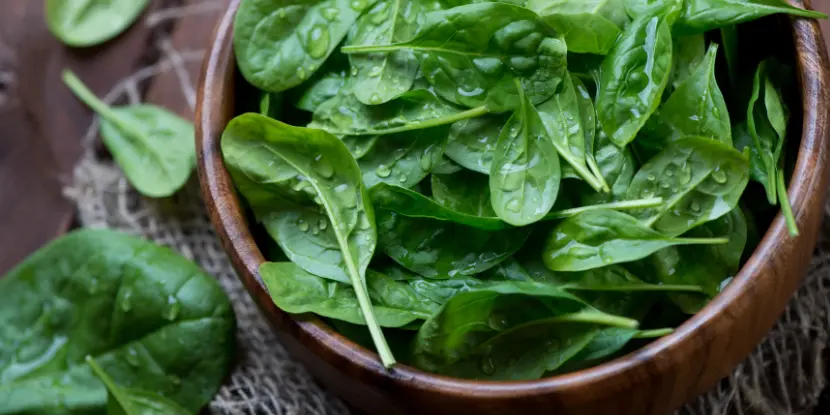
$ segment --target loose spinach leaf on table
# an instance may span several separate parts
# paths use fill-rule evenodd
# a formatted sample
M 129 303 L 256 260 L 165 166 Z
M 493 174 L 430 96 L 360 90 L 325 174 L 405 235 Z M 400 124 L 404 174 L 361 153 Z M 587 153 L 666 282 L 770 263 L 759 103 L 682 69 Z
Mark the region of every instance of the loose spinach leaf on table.
M 349 55 L 355 78 L 353 91 L 357 100 L 366 105 L 378 105 L 389 101 L 410 90 L 414 82 L 419 65 L 418 61 L 413 52 L 405 49 L 383 54 Z M 347 41 L 347 46 L 380 45 L 409 40 L 415 34 L 426 4 L 418 0 L 378 0 L 376 4 L 358 19 Z
M 290 313 L 301 313 L 312 312 L 321 316 L 344 321 L 354 324 L 366 325 L 355 291 L 350 285 L 321 278 L 307 272 L 291 262 L 275 263 L 268 262 L 260 265 L 259 272 L 275 304 L 281 309 Z M 421 295 L 405 282 L 397 281 L 382 273 L 367 269 L 366 282 L 368 292 L 378 324 L 383 327 L 402 327 L 419 320 L 425 320 L 435 313 L 441 305 Z
M 602 63 L 596 104 L 597 116 L 604 131 L 615 144 L 622 147 L 631 142 L 660 103 L 660 98 L 668 82 L 672 59 L 672 43 L 669 17 L 662 15 L 644 15 L 631 22 Z
M 612 48 L 625 25 L 629 22 L 622 0 L 593 0 L 569 1 L 529 0 L 527 7 L 542 16 L 543 20 L 563 34 L 569 52 L 586 53 L 605 55 Z
M 112 0 L 104 2 L 96 0 L 46 0 L 44 11 L 47 25 L 52 34 L 65 44 L 74 47 L 88 47 L 103 43 L 114 38 L 123 32 L 135 22 L 151 0 Z
M 673 33 L 682 35 L 700 33 L 757 19 L 766 16 L 779 13 L 808 18 L 822 19 L 827 18 L 825 14 L 795 7 L 790 5 L 784 0 L 686 0 L 680 16 L 673 29 Z
M 553 271 L 579 271 L 597 268 L 617 263 L 631 262 L 645 257 L 663 248 L 676 245 L 693 244 L 716 244 L 729 242 L 727 238 L 686 238 L 670 237 L 650 229 L 633 217 L 623 213 L 610 210 L 586 212 L 563 221 L 554 228 L 545 246 L 543 257 L 545 265 Z
M 194 127 L 191 123 L 162 108 L 147 104 L 119 107 L 111 107 L 96 97 L 72 72 L 65 70 L 62 75 L 64 81 L 77 97 L 100 116 L 100 131 L 103 142 L 130 182 L 141 194 L 151 197 L 165 197 L 170 196 L 183 186 L 189 177 L 195 165 Z
M 73 232 L 46 245 L 14 268 L 0 280 L 4 300 L 0 304 L 0 344 L 18 346 L 0 348 L 0 413 L 64 413 L 68 411 L 104 411 L 107 405 L 107 390 L 85 362 L 86 355 L 92 356 L 120 386 L 140 389 L 166 397 L 193 414 L 210 400 L 228 373 L 233 355 L 235 322 L 230 302 L 215 280 L 194 264 L 170 250 L 131 236 L 107 230 L 82 230 Z
M 559 159 L 556 146 L 538 111 L 526 97 L 519 86 L 522 103 L 502 129 L 494 153 L 489 180 L 492 206 L 498 216 L 506 222 L 516 226 L 524 226 L 540 220 L 553 207 L 558 195 L 561 177 Z M 584 137 L 580 135 L 578 139 L 584 147 Z
M 414 39 L 388 45 L 343 47 L 342 52 L 349 54 L 361 54 L 398 51 L 406 49 L 414 51 L 420 61 L 423 74 L 439 95 L 454 103 L 471 108 L 485 108 L 491 112 L 502 112 L 518 107 L 521 103 L 516 85 L 517 81 L 530 94 L 529 101 L 539 103 L 551 97 L 561 81 L 566 69 L 566 45 L 560 34 L 533 12 L 522 7 L 500 2 L 481 2 L 428 13 Z
M 87 356 L 86 359 L 96 377 L 100 379 L 107 389 L 108 393 L 107 410 L 107 415 L 151 415 L 155 414 L 164 415 L 186 415 L 190 413 L 174 402 L 158 394 L 138 389 L 126 389 L 119 386 L 114 381 L 95 361 L 91 356 Z
M 236 61 L 242 74 L 248 82 L 260 89 L 271 92 L 280 92 L 296 86 L 310 77 L 319 69 L 345 36 L 359 15 L 375 2 L 370 0 L 327 0 L 315 2 L 304 0 L 288 0 L 278 4 L 271 0 L 244 0 L 240 4 L 235 16 L 233 38 Z
M 246 186 L 240 190 L 254 209 L 261 215 L 280 210 L 279 200 L 288 198 L 275 197 L 277 203 L 269 203 L 268 193 L 302 193 L 307 197 L 312 195 L 324 221 L 338 249 L 328 248 L 337 262 L 333 264 L 341 271 L 340 277 L 345 274 L 353 288 L 384 365 L 391 366 L 394 361 L 373 314 L 369 297 L 366 291 L 365 273 L 374 252 L 377 234 L 371 202 L 361 179 L 361 173 L 357 163 L 340 140 L 323 131 L 291 126 L 257 114 L 243 114 L 230 121 L 223 134 L 221 141 L 223 155 L 234 180 Z M 310 225 L 295 221 L 296 227 L 285 231 L 295 235 L 306 234 Z M 286 251 L 285 240 L 276 239 Z
M 446 156 L 465 168 L 480 173 L 489 175 L 491 167 L 493 155 L 500 133 L 508 118 L 502 114 L 495 114 L 459 121 L 451 126 L 449 138 L 445 151 Z
M 646 225 L 669 236 L 681 235 L 688 230 L 703 223 L 716 219 L 726 214 L 736 207 L 749 179 L 749 163 L 745 155 L 731 147 L 712 139 L 697 137 L 688 137 L 671 143 L 661 152 L 642 166 L 633 179 L 628 191 L 628 199 L 658 196 L 664 199 L 665 204 L 631 213 Z

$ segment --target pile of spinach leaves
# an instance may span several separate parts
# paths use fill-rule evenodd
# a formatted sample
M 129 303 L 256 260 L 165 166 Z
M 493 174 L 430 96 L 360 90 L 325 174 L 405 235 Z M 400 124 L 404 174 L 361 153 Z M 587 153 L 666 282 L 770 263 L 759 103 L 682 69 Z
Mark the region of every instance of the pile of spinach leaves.
M 474 379 L 530 379 L 596 365 L 652 338 L 662 336 L 717 294 L 739 269 L 743 255 L 754 248 L 755 216 L 742 204 L 750 178 L 765 186 L 770 204 L 780 203 L 792 235 L 798 234 L 786 194 L 784 150 L 790 116 L 786 102 L 787 67 L 773 59 L 753 62 L 754 77 L 737 64 L 741 24 L 775 13 L 818 19 L 825 15 L 792 7 L 780 0 L 515 0 L 503 1 L 328 0 L 309 2 L 243 0 L 235 19 L 234 48 L 240 72 L 260 92 L 259 113 L 247 112 L 231 120 L 220 141 L 226 165 L 249 211 L 268 234 L 269 260 L 259 270 L 276 305 L 289 313 L 316 313 L 353 340 L 376 349 L 386 368 L 400 360 L 435 373 Z

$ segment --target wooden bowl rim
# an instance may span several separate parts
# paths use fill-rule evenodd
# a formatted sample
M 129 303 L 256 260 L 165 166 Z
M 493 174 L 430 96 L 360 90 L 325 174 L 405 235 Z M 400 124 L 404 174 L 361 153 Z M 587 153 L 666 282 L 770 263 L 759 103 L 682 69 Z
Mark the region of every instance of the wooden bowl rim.
M 624 356 L 595 367 L 567 374 L 530 381 L 478 381 L 447 377 L 425 372 L 400 363 L 389 372 L 381 366 L 375 352 L 366 349 L 345 338 L 314 316 L 293 316 L 257 300 L 263 297 L 270 299 L 257 270 L 264 259 L 249 230 L 237 198 L 224 165 L 218 143 L 224 126 L 213 125 L 212 121 L 223 117 L 217 105 L 206 105 L 234 99 L 224 95 L 236 69 L 231 41 L 233 16 L 241 0 L 232 0 L 216 27 L 208 56 L 204 61 L 196 114 L 196 129 L 199 173 L 203 195 L 211 216 L 211 220 L 243 283 L 274 325 L 295 325 L 298 330 L 291 332 L 308 348 L 334 366 L 352 363 L 362 373 L 385 382 L 400 382 L 423 391 L 479 399 L 519 398 L 572 391 L 624 378 L 646 362 L 686 354 L 701 347 L 692 339 L 708 330 L 711 336 L 724 335 L 720 322 L 725 319 L 736 319 L 742 302 L 751 301 L 756 278 L 762 271 L 766 262 L 777 254 L 789 237 L 784 218 L 778 213 L 754 252 L 730 284 L 703 309 L 678 327 L 674 332 Z M 797 222 L 801 225 L 811 206 L 809 195 L 816 192 L 825 193 L 822 185 L 828 172 L 826 124 L 818 121 L 827 120 L 826 94 L 821 86 L 826 84 L 828 61 L 817 21 L 790 17 L 802 89 L 803 123 L 797 161 L 788 190 Z M 807 154 L 818 153 L 818 163 L 812 169 L 807 160 Z M 812 61 L 813 66 L 805 65 L 804 59 Z

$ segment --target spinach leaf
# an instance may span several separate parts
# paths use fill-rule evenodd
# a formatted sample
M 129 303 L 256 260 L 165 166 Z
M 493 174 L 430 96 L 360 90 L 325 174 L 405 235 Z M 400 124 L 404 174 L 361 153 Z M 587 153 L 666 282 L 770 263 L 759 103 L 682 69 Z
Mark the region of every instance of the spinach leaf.
M 64 70 L 62 76 L 64 81 L 77 97 L 100 116 L 100 132 L 103 142 L 130 182 L 141 194 L 151 197 L 169 197 L 185 184 L 195 165 L 194 127 L 191 123 L 168 111 L 152 105 L 140 105 L 112 108 L 98 98 L 69 70 Z
M 343 136 L 345 137 L 340 137 L 344 144 L 355 159 L 359 160 L 371 152 L 374 148 L 378 141 L 379 136 Z
M 603 211 L 589 211 L 564 220 L 553 230 L 545 246 L 543 258 L 545 265 L 553 271 L 582 271 L 614 264 L 635 261 L 643 258 L 659 250 L 670 246 L 688 244 L 719 244 L 728 242 L 727 238 L 687 238 L 669 237 L 648 228 L 633 217 L 623 213 L 610 210 Z
M 280 92 L 298 85 L 313 75 L 326 60 L 343 38 L 360 14 L 375 2 L 368 0 L 326 0 L 322 1 L 288 0 L 277 3 L 272 0 L 242 0 L 235 15 L 233 39 L 237 65 L 247 81 L 258 88 L 270 92 Z
M 485 230 L 498 230 L 508 228 L 507 224 L 497 217 L 483 217 L 455 211 L 439 204 L 425 196 L 413 191 L 401 187 L 380 183 L 369 191 L 375 208 L 396 212 L 404 216 L 415 218 L 427 218 L 450 222 Z
M 86 360 L 96 377 L 98 377 L 105 386 L 109 393 L 107 405 L 108 414 L 113 415 L 121 414 L 128 415 L 150 415 L 154 414 L 167 415 L 187 415 L 190 413 L 174 402 L 160 395 L 142 390 L 121 388 L 115 382 L 95 361 L 91 356 L 87 356 Z
M 669 87 L 676 88 L 700 68 L 702 62 L 707 56 L 707 50 L 705 38 L 703 34 L 697 35 L 681 36 L 673 38 L 673 52 L 672 71 L 670 77 Z
M 541 321 L 562 323 L 577 322 L 626 327 L 637 327 L 636 321 L 607 314 L 594 310 L 576 297 L 551 285 L 530 282 L 510 281 L 478 288 L 456 294 L 434 315 L 422 325 L 413 343 L 413 363 L 419 368 L 446 374 L 458 375 L 465 370 L 449 368 L 454 363 L 469 368 L 467 360 L 475 360 L 476 367 L 481 368 L 481 359 L 490 357 L 483 346 L 502 335 L 508 335 L 514 329 L 520 329 L 526 324 Z M 484 370 L 485 375 L 495 376 L 496 370 Z M 523 353 L 516 346 L 515 340 L 512 344 L 515 354 Z M 553 334 L 546 330 L 546 339 Z M 513 334 L 509 337 L 521 337 Z
M 492 207 L 488 176 L 480 174 L 467 170 L 463 170 L 453 174 L 432 174 L 431 179 L 432 196 L 437 203 L 447 208 L 460 213 L 483 217 L 498 217 Z
M 380 183 L 393 184 L 408 188 L 414 186 L 425 178 L 441 159 L 448 134 L 449 126 L 441 126 L 430 128 L 404 132 L 381 137 L 369 152 L 358 161 L 362 173 L 363 181 L 367 188 L 371 188 Z
M 602 64 L 599 82 L 599 91 L 596 101 L 597 115 L 604 131 L 615 144 L 622 147 L 631 142 L 660 103 L 660 98 L 668 82 L 672 59 L 672 43 L 669 18 L 664 15 L 644 15 L 636 19 L 627 27 Z
M 644 221 L 645 225 L 669 236 L 679 235 L 696 226 L 723 216 L 735 208 L 747 184 L 749 176 L 749 164 L 746 157 L 733 148 L 714 140 L 697 137 L 689 137 L 668 144 L 663 151 L 646 163 L 635 176 L 628 191 L 628 199 L 658 196 L 665 200 L 664 205 L 632 212 L 634 216 Z
M 399 50 L 388 54 L 350 55 L 350 60 L 355 73 L 354 93 L 357 100 L 366 105 L 377 105 L 387 102 L 408 91 L 413 86 L 419 63 L 411 50 Z M 408 40 L 414 36 L 424 4 L 417 0 L 379 0 L 376 4 L 358 19 L 349 37 L 348 46 L 354 46 L 386 44 Z
M 377 218 L 379 242 L 378 248 L 400 265 L 427 278 L 442 279 L 473 275 L 483 272 L 508 258 L 524 244 L 528 234 L 527 230 L 518 228 L 495 231 L 488 231 L 433 219 L 407 217 L 399 213 L 378 208 Z
M 592 190 L 580 193 L 581 203 L 588 205 L 624 200 L 637 168 L 637 165 L 629 148 L 621 148 L 613 143 L 601 128 L 597 128 L 595 147 L 593 152 L 599 174 L 610 187 L 610 193 L 598 193 Z
M 746 22 L 770 15 L 780 13 L 807 18 L 826 19 L 826 14 L 802 9 L 789 5 L 783 0 L 686 0 L 680 16 L 673 29 L 676 34 L 689 34 L 702 33 L 714 29 Z
M 582 125 L 590 120 L 582 118 L 583 107 L 587 105 L 581 102 L 577 94 L 575 85 L 570 75 L 566 73 L 561 89 L 549 100 L 538 106 L 538 114 L 554 145 L 559 154 L 573 169 L 577 176 L 593 187 L 597 191 L 601 191 L 603 187 L 601 183 L 588 168 L 586 153 L 586 137 Z M 586 106 L 585 111 L 593 111 L 593 105 L 589 110 Z
M 628 20 L 622 0 L 553 1 L 545 0 L 529 0 L 527 7 L 539 14 L 543 20 L 563 34 L 569 52 L 586 53 L 605 55 L 613 46 Z
M 662 337 L 672 333 L 674 329 L 639 330 L 626 328 L 608 327 L 597 330 L 595 335 L 588 344 L 583 347 L 579 352 L 557 370 L 556 373 L 564 373 L 576 371 L 600 364 L 604 360 L 618 353 L 633 339 L 649 339 Z
M 260 265 L 259 272 L 274 302 L 280 309 L 293 314 L 311 312 L 326 317 L 361 325 L 366 324 L 354 289 L 346 284 L 321 278 L 307 272 L 291 262 L 275 263 L 268 262 Z M 427 319 L 439 309 L 440 305 L 425 297 L 421 296 L 404 282 L 396 281 L 382 273 L 370 270 L 366 271 L 366 284 L 378 324 L 383 327 L 403 327 L 415 321 Z
M 494 153 L 489 180 L 492 205 L 497 215 L 506 222 L 516 226 L 528 225 L 541 219 L 553 206 L 558 195 L 561 177 L 557 150 L 537 110 L 525 96 L 518 84 L 521 97 L 521 105 L 506 123 L 501 132 Z M 580 136 L 582 143 L 584 149 L 584 138 Z
M 350 91 L 343 91 L 333 98 L 320 105 L 314 113 L 313 120 L 307 127 L 324 130 L 335 135 L 377 135 L 390 134 L 451 124 L 458 121 L 486 114 L 486 110 L 482 108 L 463 111 L 439 98 L 427 90 L 412 90 L 385 104 L 377 105 L 362 105 Z
M 432 168 L 432 174 L 453 174 L 464 170 L 464 168 L 460 166 L 450 159 L 443 155 Z
M 112 0 L 104 2 L 96 0 L 46 0 L 44 10 L 47 25 L 51 33 L 63 43 L 72 47 L 88 47 L 103 43 L 114 38 L 124 31 L 135 22 L 151 0 Z
M 339 249 L 337 268 L 346 275 L 353 288 L 383 364 L 389 368 L 395 361 L 375 320 L 366 288 L 365 272 L 374 252 L 377 235 L 373 210 L 357 163 L 340 140 L 323 131 L 291 126 L 250 112 L 239 116 L 230 121 L 223 134 L 221 144 L 226 164 L 236 182 L 241 176 L 256 185 L 239 189 L 256 211 L 278 210 L 279 206 L 257 205 L 257 192 L 282 191 L 287 184 L 293 190 L 312 195 L 330 224 L 331 231 Z M 304 233 L 301 223 L 297 223 L 296 234 Z
M 460 121 L 455 123 L 451 126 L 449 138 L 445 152 L 448 157 L 465 168 L 477 172 L 489 175 L 491 167 L 493 155 L 500 133 L 508 118 L 501 114 L 483 116 Z
M 652 118 L 665 126 L 666 131 L 660 133 L 661 142 L 657 148 L 664 148 L 667 141 L 675 141 L 690 136 L 707 137 L 721 142 L 732 147 L 731 126 L 728 110 L 723 96 L 717 84 L 715 73 L 715 65 L 718 48 L 717 44 L 712 44 L 700 65 L 679 85 L 660 109 L 658 116 Z
M 95 411 L 103 412 L 107 404 L 107 390 L 84 361 L 87 355 L 91 356 L 121 385 L 162 395 L 193 413 L 208 403 L 228 373 L 233 356 L 235 325 L 232 307 L 216 280 L 194 264 L 170 250 L 131 236 L 108 230 L 81 230 L 72 232 L 42 247 L 0 279 L 0 291 L 5 297 L 0 303 L 0 344 L 17 346 L 0 348 L 0 413 L 43 413 Z
M 596 111 L 592 99 L 592 94 L 578 77 L 572 75 L 571 79 L 573 83 L 576 94 L 577 105 L 579 108 L 580 120 L 580 124 L 585 140 L 585 156 L 586 164 L 603 192 L 609 193 L 611 190 L 608 184 L 605 180 L 603 173 L 598 164 L 594 153 L 595 151 L 597 130 Z
M 413 50 L 420 60 L 422 73 L 440 96 L 454 103 L 471 108 L 485 107 L 491 112 L 503 112 L 522 105 L 516 83 L 531 93 L 530 102 L 539 103 L 549 98 L 557 89 L 566 68 L 566 45 L 560 34 L 533 12 L 522 7 L 500 2 L 484 2 L 454 7 L 448 10 L 429 12 L 414 38 L 408 41 L 388 45 L 345 47 L 341 50 L 346 54 L 362 53 L 394 52 L 404 49 Z

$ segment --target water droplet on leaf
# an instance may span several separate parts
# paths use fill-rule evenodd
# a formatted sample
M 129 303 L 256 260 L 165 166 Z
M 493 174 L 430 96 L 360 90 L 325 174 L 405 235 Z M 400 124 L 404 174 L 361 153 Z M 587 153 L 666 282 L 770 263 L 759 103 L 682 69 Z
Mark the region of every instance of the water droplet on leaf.
M 175 320 L 179 313 L 181 309 L 181 305 L 174 295 L 169 295 L 167 300 L 167 304 L 163 312 L 163 316 L 166 320 L 171 321 Z
M 337 8 L 331 7 L 327 7 L 327 8 L 322 9 L 321 14 L 325 19 L 329 21 L 336 21 L 339 15 L 339 11 Z
M 517 199 L 512 199 L 507 203 L 506 207 L 509 211 L 518 213 L 521 209 L 521 202 Z
M 650 174 L 647 177 L 648 181 L 652 181 L 652 182 L 656 180 L 656 177 L 654 175 Z
M 321 217 L 318 222 L 318 226 L 320 230 L 326 230 L 328 225 L 328 223 L 326 219 L 322 219 Z
M 312 27 L 307 36 L 307 49 L 309 56 L 315 59 L 319 59 L 323 57 L 328 53 L 329 43 L 329 30 L 323 25 L 317 24 Z
M 489 315 L 488 324 L 492 329 L 499 331 L 505 330 L 508 326 L 508 322 L 506 316 L 501 313 L 496 312 Z
M 382 72 L 382 68 L 379 66 L 375 66 L 371 68 L 368 74 L 369 77 L 376 77 L 380 76 Z
M 370 96 L 369 100 L 370 104 L 377 105 L 382 103 L 382 99 L 379 94 L 375 93 L 374 93 Z
M 140 366 L 139 365 L 139 360 L 137 351 L 132 347 L 129 347 L 126 354 L 124 359 L 128 362 L 127 363 L 134 367 Z
M 378 177 L 385 178 L 390 176 L 391 174 L 391 169 L 387 166 L 382 164 L 377 167 L 377 168 L 375 172 Z
M 304 221 L 305 220 L 299 219 L 298 218 L 297 225 L 298 227 L 301 231 L 306 232 L 309 230 L 309 224 Z
M 329 179 L 334 175 L 334 169 L 331 163 L 329 163 L 327 159 L 323 158 L 321 154 L 314 158 L 314 168 L 317 173 L 324 178 Z
M 485 374 L 490 375 L 494 374 L 496 372 L 496 368 L 492 358 L 488 357 L 486 357 L 482 359 L 481 365 L 481 369 Z
M 123 294 L 122 299 L 119 306 L 124 313 L 125 311 L 125 313 L 130 311 L 132 307 L 132 290 L 128 289 L 126 289 Z
M 726 174 L 722 171 L 718 169 L 719 170 L 714 170 L 711 175 L 715 182 L 722 184 L 727 182 L 727 178 Z

